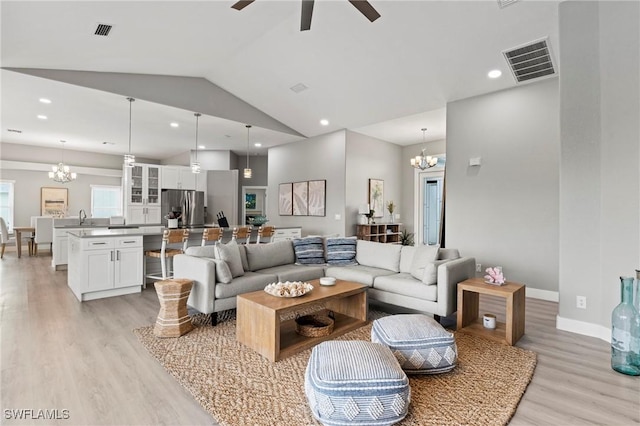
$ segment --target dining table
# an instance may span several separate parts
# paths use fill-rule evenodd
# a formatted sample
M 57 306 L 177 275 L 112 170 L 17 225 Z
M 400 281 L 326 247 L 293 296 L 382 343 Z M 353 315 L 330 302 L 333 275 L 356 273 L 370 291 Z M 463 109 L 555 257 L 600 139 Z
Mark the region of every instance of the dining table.
M 13 229 L 16 239 L 17 255 L 19 259 L 21 257 L 22 249 L 22 233 L 31 233 L 32 240 L 35 235 L 35 227 L 14 227 Z M 31 240 L 28 245 L 29 249 L 29 255 L 31 256 L 33 252 L 33 245 Z

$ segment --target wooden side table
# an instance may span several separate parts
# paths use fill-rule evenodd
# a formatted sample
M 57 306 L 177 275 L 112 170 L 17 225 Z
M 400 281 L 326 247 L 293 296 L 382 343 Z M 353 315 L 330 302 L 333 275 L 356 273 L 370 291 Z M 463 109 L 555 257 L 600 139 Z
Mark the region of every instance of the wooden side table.
M 193 329 L 190 316 L 188 315 L 186 303 L 194 281 L 187 279 L 168 279 L 155 282 L 155 287 L 160 303 L 160 309 L 154 329 L 154 334 L 158 337 L 178 337 L 187 333 Z
M 514 345 L 525 333 L 525 285 L 508 281 L 501 286 L 486 284 L 482 278 L 471 278 L 458 284 L 457 291 L 457 330 L 462 330 L 495 341 L 509 345 Z M 482 318 L 479 318 L 479 294 L 496 296 L 506 299 L 506 323 L 497 322 L 495 329 L 485 328 L 482 323 Z

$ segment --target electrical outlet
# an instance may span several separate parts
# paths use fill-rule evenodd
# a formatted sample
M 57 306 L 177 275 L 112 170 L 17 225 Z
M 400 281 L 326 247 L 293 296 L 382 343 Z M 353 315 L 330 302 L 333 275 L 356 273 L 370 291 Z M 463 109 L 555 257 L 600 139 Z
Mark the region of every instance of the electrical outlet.
M 587 307 L 587 298 L 584 296 L 576 296 L 576 307 L 582 309 L 586 309 Z
M 476 272 L 482 272 L 482 267 L 481 263 L 476 263 Z

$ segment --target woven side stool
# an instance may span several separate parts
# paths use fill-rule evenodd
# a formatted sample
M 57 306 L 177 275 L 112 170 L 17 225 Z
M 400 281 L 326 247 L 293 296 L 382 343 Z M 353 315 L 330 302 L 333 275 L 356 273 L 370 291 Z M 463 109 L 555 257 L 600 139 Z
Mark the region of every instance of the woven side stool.
M 399 314 L 381 318 L 374 321 L 371 332 L 371 341 L 383 344 L 389 347 L 404 370 L 410 374 L 434 374 L 448 372 L 455 368 L 457 361 L 457 347 L 453 333 L 448 332 L 436 321 L 428 316 L 420 314 Z
M 154 335 L 158 337 L 178 337 L 187 333 L 193 329 L 190 316 L 188 315 L 186 303 L 194 281 L 187 279 L 167 279 L 169 280 L 158 281 L 154 284 L 160 303 L 160 309 L 154 329 Z

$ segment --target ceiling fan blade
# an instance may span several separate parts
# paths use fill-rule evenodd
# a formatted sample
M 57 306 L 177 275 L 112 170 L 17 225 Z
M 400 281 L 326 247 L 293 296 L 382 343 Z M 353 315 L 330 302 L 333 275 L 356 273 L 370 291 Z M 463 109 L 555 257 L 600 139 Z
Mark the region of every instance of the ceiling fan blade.
M 306 31 L 310 29 L 313 11 L 314 4 L 314 0 L 302 0 L 301 24 L 300 31 Z
M 350 3 L 357 9 L 368 19 L 373 22 L 381 16 L 371 5 L 367 0 L 349 0 Z
M 241 10 L 255 1 L 256 0 L 241 0 L 232 5 L 231 7 L 237 10 Z

